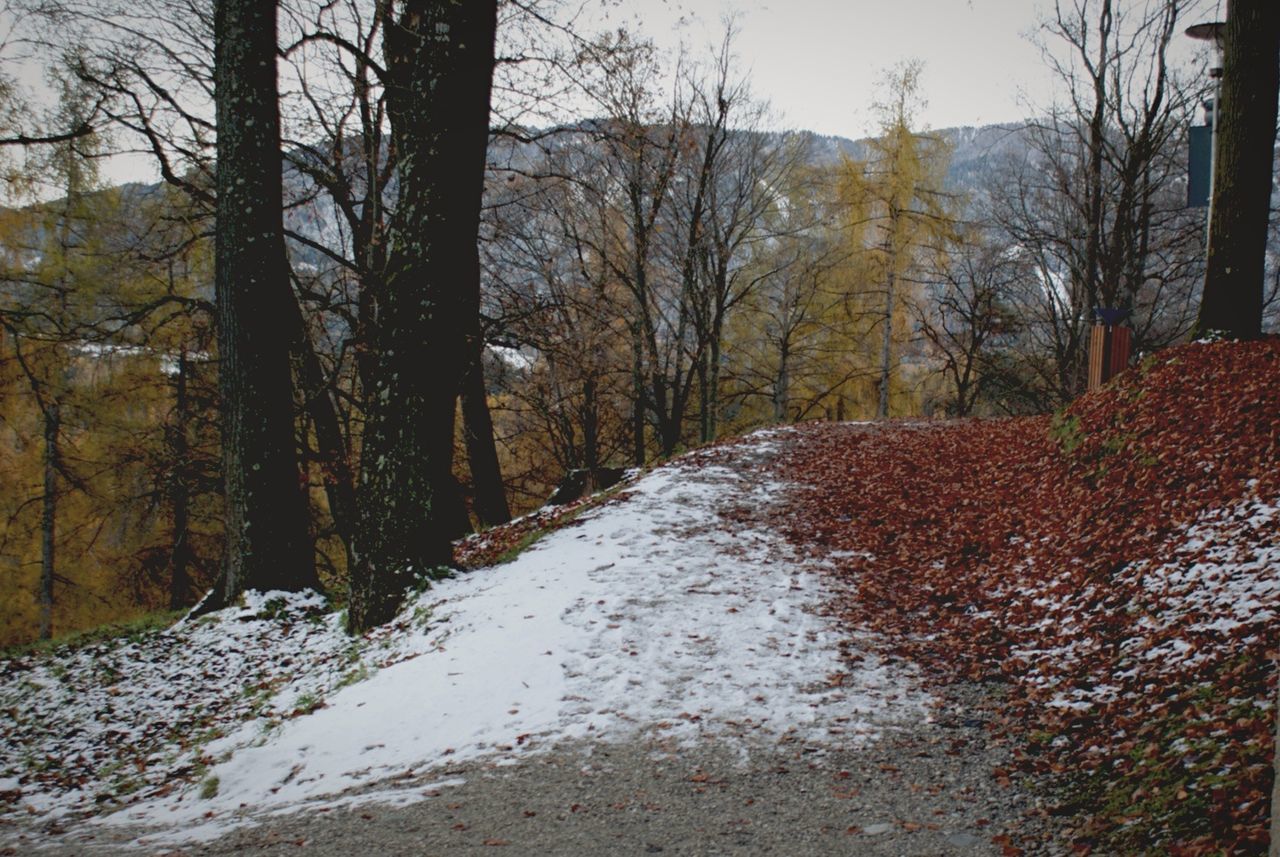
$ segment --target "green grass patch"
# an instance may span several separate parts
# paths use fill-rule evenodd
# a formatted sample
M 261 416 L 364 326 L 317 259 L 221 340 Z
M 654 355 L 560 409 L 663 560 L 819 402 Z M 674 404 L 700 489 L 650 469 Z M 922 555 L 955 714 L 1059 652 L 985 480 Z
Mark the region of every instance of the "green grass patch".
M 1164 855 L 1192 843 L 1229 840 L 1230 813 L 1242 795 L 1260 795 L 1269 778 L 1266 750 L 1272 735 L 1269 711 L 1251 698 L 1227 698 L 1220 686 L 1210 683 L 1188 688 L 1154 719 L 1145 723 L 1125 752 L 1113 755 L 1104 763 L 1068 778 L 1057 795 L 1063 811 L 1086 821 L 1076 830 L 1077 840 L 1100 854 Z M 1230 661 L 1222 666 L 1227 673 L 1234 667 Z M 1051 743 L 1040 733 L 1041 747 Z M 1227 850 L 1193 853 L 1224 854 Z
M 186 614 L 186 610 L 165 610 L 142 615 L 133 619 L 101 625 L 94 628 L 74 632 L 49 639 L 13 645 L 0 649 L 0 658 L 19 658 L 67 650 L 71 651 L 106 642 L 139 642 L 148 636 L 171 626 Z
M 1064 456 L 1071 456 L 1084 443 L 1084 437 L 1079 417 L 1060 411 L 1053 415 L 1050 425 L 1050 435 L 1057 443 Z

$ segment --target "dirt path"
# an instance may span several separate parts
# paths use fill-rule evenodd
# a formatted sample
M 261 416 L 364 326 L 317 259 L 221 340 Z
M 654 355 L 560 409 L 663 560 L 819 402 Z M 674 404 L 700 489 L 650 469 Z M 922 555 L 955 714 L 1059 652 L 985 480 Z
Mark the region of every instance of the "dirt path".
M 237 750 L 224 765 L 217 798 L 141 803 L 100 822 L 60 825 L 11 812 L 0 817 L 0 854 L 167 854 L 453 855 L 504 848 L 515 854 L 778 854 L 967 855 L 1019 853 L 1006 848 L 1040 832 L 1032 791 L 1007 777 L 1011 748 L 995 735 L 989 687 L 924 687 L 912 667 L 879 657 L 871 637 L 848 640 L 860 663 L 842 665 L 836 650 L 842 636 L 815 612 L 827 584 L 778 537 L 772 537 L 770 461 L 786 438 L 777 435 L 693 455 L 638 482 L 632 496 L 541 542 L 522 565 L 460 583 L 449 646 L 378 673 L 378 683 L 400 686 L 399 695 L 370 696 L 371 681 L 350 687 L 263 744 Z M 423 687 L 472 705 L 487 693 L 503 711 L 480 743 L 434 755 L 422 749 L 435 718 L 458 717 L 450 708 L 432 712 L 398 699 L 426 700 Z M 523 657 L 522 644 L 552 671 L 537 678 L 517 669 L 500 690 L 491 683 L 505 660 Z M 306 762 L 313 783 L 328 774 L 340 790 L 291 793 Z M 357 767 L 334 767 L 318 750 L 345 752 Z M 469 667 L 465 657 L 486 646 L 494 657 Z M 527 606 L 558 591 L 570 592 L 568 601 Z M 392 720 L 407 718 L 423 732 L 397 732 Z M 574 556 L 582 558 L 578 577 L 561 576 Z M 440 657 L 440 673 L 412 673 Z M 493 737 L 508 733 L 521 739 L 503 747 Z M 561 637 L 537 636 L 541 622 Z M 358 769 L 362 744 L 371 771 Z M 517 631 L 505 641 L 502 621 Z
M 465 784 L 433 789 L 440 774 L 402 785 L 402 796 L 415 802 L 401 806 L 379 803 L 270 817 L 211 842 L 174 846 L 155 841 L 137 829 L 97 830 L 92 841 L 80 834 L 22 839 L 18 854 L 40 841 L 49 856 L 131 853 L 165 855 L 300 854 L 333 857 L 362 853 L 380 855 L 458 855 L 480 852 L 551 855 L 617 854 L 998 855 L 1004 852 L 1002 835 L 1017 843 L 1041 831 L 1033 811 L 1036 800 L 1023 783 L 998 781 L 991 771 L 1008 766 L 1009 747 L 991 739 L 982 688 L 958 688 L 932 721 L 901 729 L 862 749 L 777 742 L 732 749 L 714 743 L 688 750 L 652 738 L 616 745 L 574 744 L 503 767 L 478 760 L 444 772 Z

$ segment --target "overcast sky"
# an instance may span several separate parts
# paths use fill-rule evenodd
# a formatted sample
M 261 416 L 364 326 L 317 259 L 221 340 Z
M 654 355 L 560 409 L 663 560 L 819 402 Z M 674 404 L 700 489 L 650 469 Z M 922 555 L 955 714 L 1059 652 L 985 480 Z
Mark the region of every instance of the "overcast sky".
M 736 53 L 750 73 L 755 92 L 768 99 L 790 127 L 852 137 L 866 136 L 876 128 L 872 108 L 884 70 L 912 58 L 923 60 L 922 92 L 928 104 L 920 119 L 932 128 L 1021 120 L 1052 98 L 1053 84 L 1037 46 L 1029 38 L 1052 5 L 1052 0 L 622 0 L 609 22 L 637 27 L 663 46 L 674 48 L 682 41 L 697 49 L 718 41 L 723 31 L 721 20 L 725 12 L 737 12 L 740 31 Z M 1185 54 L 1195 50 L 1190 39 L 1181 39 Z M 1123 5 L 1139 7 L 1144 0 L 1118 0 Z M 1219 0 L 1203 0 L 1211 14 Z
M 902 61 L 919 58 L 924 64 L 921 87 L 926 106 L 918 117 L 923 125 L 935 128 L 1014 121 L 1029 116 L 1053 100 L 1054 82 L 1032 38 L 1054 0 L 619 0 L 587 3 L 592 28 L 628 27 L 673 51 L 683 42 L 702 57 L 721 39 L 725 14 L 735 14 L 739 34 L 734 46 L 742 69 L 749 74 L 755 94 L 770 101 L 782 127 L 857 138 L 874 133 L 876 121 L 872 106 L 883 90 L 880 85 L 886 71 Z M 109 180 L 154 179 L 154 166 L 144 157 L 110 164 L 105 171 Z M 1195 8 L 1180 26 L 1218 18 L 1223 0 L 1191 0 Z M 1197 49 L 1190 39 L 1175 37 L 1177 55 L 1186 59 Z M 1140 8 L 1149 0 L 1117 0 L 1118 7 Z

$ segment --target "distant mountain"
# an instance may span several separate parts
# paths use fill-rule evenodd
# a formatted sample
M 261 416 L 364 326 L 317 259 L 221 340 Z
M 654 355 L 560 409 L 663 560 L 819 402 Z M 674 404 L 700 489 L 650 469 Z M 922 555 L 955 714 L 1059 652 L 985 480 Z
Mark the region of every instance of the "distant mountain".
M 957 191 L 974 190 L 986 184 L 998 163 L 1010 157 L 1017 157 L 1026 153 L 1028 147 L 1026 125 L 999 124 L 935 129 L 928 132 L 946 140 L 953 150 L 946 178 L 949 189 Z M 814 134 L 812 162 L 819 165 L 833 163 L 842 155 L 861 160 L 871 157 L 870 143 L 873 138 L 854 139 Z
M 960 192 L 979 189 L 987 185 L 997 164 L 1008 157 L 1024 154 L 1028 147 L 1025 126 L 1004 124 L 937 129 L 930 132 L 943 138 L 952 146 L 952 156 L 947 175 L 948 189 Z M 331 202 L 293 163 L 285 162 L 284 181 L 290 197 L 298 203 L 288 207 L 285 215 L 287 227 L 324 246 L 339 247 L 344 243 L 345 228 Z M 516 141 L 509 137 L 496 139 L 490 150 L 490 162 L 521 172 L 537 172 L 539 161 L 545 149 L 554 149 L 570 140 L 574 131 L 590 132 L 595 124 L 589 120 L 565 129 L 570 133 L 545 135 L 538 143 Z M 810 162 L 817 166 L 834 164 L 843 155 L 862 160 L 871 157 L 870 138 L 854 139 L 810 133 L 811 147 Z M 119 186 L 123 211 L 141 213 L 161 189 L 161 184 L 132 182 Z M 328 267 L 333 262 L 316 248 L 290 242 L 295 263 L 316 268 Z M 385 191 L 387 203 L 394 203 L 395 177 Z M 32 241 L 38 245 L 40 225 L 34 223 Z

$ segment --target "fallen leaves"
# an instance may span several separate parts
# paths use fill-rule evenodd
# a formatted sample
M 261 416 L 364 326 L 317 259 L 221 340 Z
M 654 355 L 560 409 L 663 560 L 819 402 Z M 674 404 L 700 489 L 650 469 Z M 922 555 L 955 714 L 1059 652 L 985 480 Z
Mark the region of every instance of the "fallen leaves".
M 784 457 L 785 476 L 800 486 L 782 517 L 795 545 L 830 562 L 853 590 L 834 610 L 850 627 L 875 632 L 893 653 L 921 664 L 942 678 L 1014 681 L 1022 691 L 1011 695 L 1004 723 L 1030 739 L 1020 763 L 1026 770 L 1064 772 L 1080 785 L 1073 809 L 1093 817 L 1077 831 L 1082 848 L 1130 828 L 1173 851 L 1208 842 L 1225 851 L 1246 851 L 1265 836 L 1269 776 L 1274 716 L 1274 640 L 1280 636 L 1280 584 L 1273 573 L 1280 554 L 1280 340 L 1171 348 L 1056 417 L 801 427 Z M 1138 822 L 1106 807 L 1112 802 L 1139 815 Z M 1140 785 L 1136 810 L 1116 796 L 1132 796 Z M 1010 771 L 996 771 L 996 782 L 1010 783 Z

